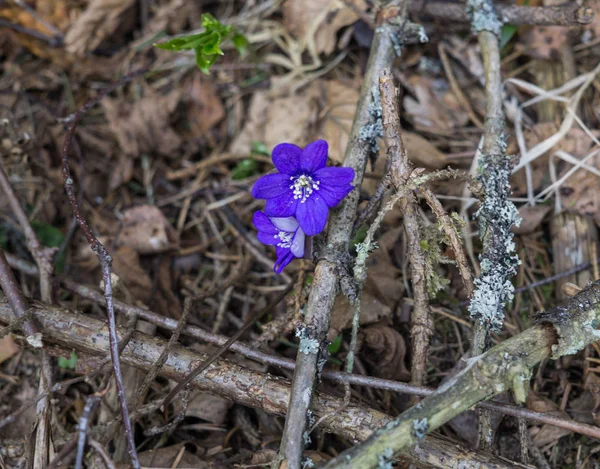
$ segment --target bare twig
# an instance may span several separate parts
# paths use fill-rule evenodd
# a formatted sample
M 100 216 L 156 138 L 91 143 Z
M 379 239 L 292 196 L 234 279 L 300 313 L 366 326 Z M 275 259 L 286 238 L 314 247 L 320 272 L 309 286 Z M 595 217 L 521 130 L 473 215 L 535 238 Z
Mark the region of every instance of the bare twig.
M 48 248 L 43 246 L 40 242 L 30 223 L 28 218 L 15 194 L 2 165 L 0 165 L 0 187 L 10 203 L 11 210 L 17 219 L 25 235 L 27 246 L 37 264 L 40 273 L 39 277 L 42 302 L 52 302 L 52 286 L 53 258 L 57 248 Z
M 506 137 L 504 133 L 505 119 L 503 109 L 503 98 L 499 38 L 502 22 L 497 15 L 491 0 L 467 0 L 467 12 L 471 18 L 473 31 L 477 33 L 483 57 L 485 76 L 486 110 L 483 141 L 478 161 L 479 177 L 484 193 L 482 204 L 476 215 L 479 221 L 483 248 L 480 257 L 481 274 L 475 281 L 475 287 L 469 307 L 470 314 L 476 321 L 472 339 L 471 355 L 476 356 L 484 352 L 488 346 L 489 332 L 500 330 L 503 325 L 505 304 L 513 298 L 514 288 L 510 280 L 520 262 L 514 251 L 512 225 L 520 222 L 517 209 L 508 199 L 510 192 L 510 175 L 513 164 L 511 160 L 506 154 Z M 493 438 L 490 413 L 481 410 L 479 426 L 480 443 L 485 447 L 492 446 Z
M 69 459 L 73 457 L 73 452 L 77 446 L 78 438 L 74 437 L 71 441 L 64 445 L 60 452 L 56 455 L 54 459 L 48 464 L 46 469 L 55 469 L 58 467 L 63 466 L 69 462 Z
M 172 333 L 167 345 L 161 354 L 158 360 L 153 365 L 150 371 L 145 377 L 143 382 L 137 391 L 133 400 L 132 411 L 133 413 L 139 408 L 146 393 L 149 389 L 167 358 L 171 347 L 177 342 L 182 331 L 185 325 L 191 309 L 192 303 L 192 299 L 188 297 L 184 300 L 184 305 L 182 315 L 178 322 L 177 326 Z
M 429 338 L 432 334 L 432 330 L 427 289 L 426 259 L 421 244 L 421 228 L 417 208 L 417 201 L 413 192 L 409 192 L 399 199 L 401 209 L 404 215 L 404 226 L 407 239 L 407 248 L 411 266 L 411 276 L 414 300 L 414 305 L 411 317 L 412 352 L 411 379 L 412 384 L 419 385 L 423 384 L 426 374 L 426 363 L 429 345 Z M 410 179 L 413 169 L 409 161 L 401 135 L 400 116 L 397 101 L 396 90 L 390 70 L 383 70 L 380 85 L 381 93 L 383 128 L 384 137 L 392 168 L 397 167 L 392 171 L 393 179 L 392 184 L 397 188 L 403 188 Z
M 107 469 L 116 469 L 114 462 L 110 458 L 103 446 L 99 442 L 95 440 L 90 438 L 88 444 L 96 451 L 103 461 Z
M 431 395 L 404 413 L 393 422 L 374 434 L 366 441 L 342 453 L 327 464 L 326 469 L 348 467 L 364 469 L 377 467 L 383 455 L 390 457 L 395 453 L 403 451 L 419 442 L 428 433 L 438 428 L 450 419 L 479 402 L 511 389 L 519 403 L 525 400 L 532 368 L 540 361 L 551 356 L 557 358 L 566 353 L 575 353 L 598 339 L 598 332 L 594 326 L 600 318 L 600 282 L 595 282 L 566 303 L 536 316 L 541 323 L 497 345 L 484 354 L 472 358 L 464 369 Z
M 93 395 L 86 397 L 86 402 L 81 416 L 79 420 L 78 428 L 77 451 L 75 466 L 75 469 L 81 469 L 84 455 L 88 426 L 94 408 L 99 401 L 98 396 Z
M 241 337 L 245 332 L 283 300 L 293 287 L 295 283 L 291 282 L 285 290 L 278 295 L 275 300 L 264 308 L 251 315 L 243 326 L 231 336 L 231 338 L 198 366 L 167 395 L 162 403 L 165 408 L 172 400 L 184 387 L 190 383 L 205 370 L 224 353 L 228 350 L 231 345 Z
M 76 112 L 62 120 L 69 124 L 62 151 L 62 169 L 64 180 L 64 185 L 74 216 L 90 247 L 97 256 L 101 265 L 110 335 L 110 351 L 120 408 L 123 421 L 125 435 L 128 445 L 128 450 L 134 469 L 140 469 L 140 464 L 137 455 L 133 433 L 129 417 L 119 357 L 118 342 L 112 290 L 111 267 L 112 259 L 102 243 L 96 238 L 82 214 L 74 190 L 74 182 L 71 176 L 69 164 L 69 155 L 76 128 L 78 124 L 89 109 L 99 102 L 103 97 L 118 87 L 145 73 L 148 69 L 142 69 L 125 76 L 105 89 L 95 98 L 89 101 Z
M 212 367 L 193 381 L 191 385 L 206 392 L 216 394 L 248 406 L 260 408 L 268 412 L 280 415 L 285 414 L 290 393 L 289 381 L 236 365 L 226 360 L 220 359 L 218 367 Z M 106 325 L 100 321 L 72 310 L 36 303 L 32 307 L 34 317 L 38 319 L 46 332 L 47 342 L 61 344 L 82 353 L 104 356 L 110 340 Z M 354 441 L 366 438 L 376 429 L 390 421 L 384 414 L 352 402 L 343 411 L 336 413 L 344 404 L 342 399 L 316 393 L 313 410 L 317 416 L 333 413 L 333 417 L 324 423 L 326 429 Z M 167 342 L 135 331 L 132 338 L 122 355 L 123 362 L 129 365 L 148 370 L 164 350 Z M 169 379 L 182 380 L 195 364 L 206 359 L 208 354 L 196 353 L 176 344 L 159 374 Z M 457 449 L 454 444 L 440 448 L 436 439 L 427 438 L 420 443 L 420 450 L 403 456 L 418 462 L 421 457 L 415 455 L 424 451 L 428 454 L 438 453 L 443 457 L 455 457 Z M 7 324 L 13 315 L 6 301 L 0 299 L 0 322 Z M 538 345 L 546 347 L 548 355 L 556 334 L 542 337 Z M 534 343 L 523 341 L 520 348 L 520 354 L 527 354 Z M 528 334 L 524 334 L 510 340 L 523 340 Z M 472 455 L 477 459 L 485 454 L 477 452 Z M 586 301 L 591 307 L 595 307 L 598 302 Z M 438 460 L 436 467 L 445 467 L 444 463 Z M 118 335 L 123 336 L 126 332 L 119 328 Z M 572 301 L 576 304 L 583 298 L 577 297 Z M 595 437 L 600 437 L 600 428 L 596 432 Z M 403 383 L 388 382 L 392 386 Z M 573 421 L 573 427 L 582 425 Z M 367 382 L 373 378 L 363 377 Z
M 322 377 L 337 383 L 354 385 L 424 397 L 433 393 L 435 389 L 391 380 L 330 370 L 323 370 Z M 600 437 L 597 427 L 587 426 L 560 417 L 533 411 L 516 406 L 497 402 L 491 401 L 479 404 L 479 407 L 517 417 L 521 417 L 537 422 L 556 426 L 593 437 Z M 261 363 L 293 371 L 295 367 L 295 362 L 289 359 L 268 354 L 252 348 L 242 342 L 236 342 L 231 345 L 230 350 L 241 354 L 248 358 Z M 167 330 L 174 330 L 180 325 L 178 321 L 148 310 L 115 301 L 115 310 L 128 315 L 138 317 Z M 182 329 L 182 334 L 200 340 L 220 346 L 226 343 L 230 338 L 215 334 L 194 326 L 187 326 Z M 84 298 L 103 304 L 104 298 L 102 294 L 89 288 L 66 279 L 62 281 L 68 290 Z M 10 265 L 16 268 L 20 268 L 29 275 L 35 275 L 36 271 L 34 266 L 13 256 L 7 255 Z M 17 329 L 21 327 L 21 320 L 16 320 L 0 331 Z M 17 415 L 13 414 L 8 421 L 0 421 L 0 428 L 12 423 Z M 124 340 L 120 341 L 120 347 L 124 347 L 131 337 L 134 331 L 130 331 Z M 65 387 L 58 384 L 53 387 L 52 391 L 57 392 Z M 29 407 L 25 406 L 18 410 L 23 411 Z M 71 379 L 67 384 L 74 384 Z M 77 382 L 84 378 L 76 378 Z M 30 405 L 36 404 L 34 400 Z
M 349 297 L 353 296 L 348 266 L 347 252 L 359 198 L 358 190 L 353 190 L 341 203 L 340 207 L 332 212 L 329 222 L 329 228 L 325 247 L 316 266 L 314 278 L 306 309 L 303 328 L 299 331 L 302 336 L 298 353 L 289 407 L 278 457 L 273 464 L 273 468 L 278 468 L 281 461 L 286 460 L 289 469 L 300 469 L 309 409 L 319 370 L 318 364 L 321 358 L 321 351 L 326 342 L 326 336 L 330 322 L 330 315 L 339 286 L 346 288 Z M 344 166 L 353 168 L 355 172 L 355 185 L 360 186 L 368 158 L 372 150 L 371 140 L 360 137 L 364 134 L 364 129 L 372 124 L 372 109 L 375 104 L 374 95 L 377 91 L 380 71 L 390 65 L 395 54 L 394 45 L 395 34 L 398 34 L 398 23 L 392 25 L 387 22 L 386 8 L 398 9 L 396 2 L 386 2 L 383 10 L 379 12 L 378 22 L 361 91 L 361 96 L 354 119 L 348 145 L 345 152 Z
M 518 25 L 575 26 L 589 24 L 594 20 L 592 8 L 582 7 L 575 1 L 565 5 L 541 7 L 528 7 L 516 5 L 498 5 L 497 7 L 500 18 L 504 22 Z M 454 3 L 446 1 L 426 1 L 424 2 L 409 2 L 409 12 L 417 14 L 424 14 L 437 19 L 458 22 L 467 22 L 471 20 L 466 13 L 464 3 Z
M 0 248 L 0 285 L 5 295 L 16 318 L 25 318 L 28 308 L 27 302 L 22 293 L 1 247 Z M 23 319 L 23 327 L 28 343 L 33 346 L 39 348 L 42 346 L 41 341 L 41 333 L 37 325 L 33 320 Z

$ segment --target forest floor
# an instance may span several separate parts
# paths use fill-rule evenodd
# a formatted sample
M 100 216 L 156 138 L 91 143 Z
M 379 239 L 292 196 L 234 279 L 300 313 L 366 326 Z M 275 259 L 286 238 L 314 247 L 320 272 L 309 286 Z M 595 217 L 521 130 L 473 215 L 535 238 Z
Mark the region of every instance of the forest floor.
M 1 164 L 34 232 L 44 246 L 56 248 L 50 302 L 104 322 L 107 314 L 99 298 L 76 289 L 82 285 L 101 293 L 101 264 L 77 224 L 64 187 L 62 150 L 74 112 L 116 80 L 142 70 L 103 98 L 80 119 L 71 145 L 70 166 L 77 201 L 92 230 L 112 256 L 114 299 L 156 313 L 153 320 L 118 311 L 117 324 L 168 341 L 189 299 L 194 299 L 177 342 L 190 353 L 211 353 L 217 349 L 215 336 L 232 336 L 254 312 L 267 306 L 293 281 L 293 291 L 240 339 L 254 351 L 293 361 L 298 351 L 296 332 L 310 294 L 316 262 L 310 254 L 290 264 L 281 276 L 273 272 L 274 250 L 257 242 L 251 215 L 264 206 L 249 193 L 257 178 L 272 170 L 271 150 L 282 141 L 304 146 L 320 138 L 329 142 L 329 165 L 342 165 L 374 34 L 372 7 L 366 0 L 243 1 L 125 0 L 0 1 L 0 71 Z M 523 220 L 514 237 L 520 265 L 513 279 L 516 295 L 505 309 L 504 328 L 491 339 L 495 345 L 531 327 L 534 314 L 567 299 L 571 283 L 583 287 L 600 276 L 597 227 L 600 221 L 600 76 L 583 83 L 600 60 L 600 20 L 575 27 L 504 25 L 501 36 L 501 75 L 504 83 L 509 153 L 530 160 L 511 175 L 511 196 Z M 411 20 L 424 26 L 429 42 L 405 46 L 391 68 L 399 93 L 402 134 L 409 160 L 426 173 L 452 167 L 475 176 L 474 158 L 483 133 L 486 110 L 483 57 L 470 25 L 411 12 Z M 143 386 L 147 372 L 124 364 L 123 376 L 129 402 L 138 399 L 134 431 L 140 462 L 144 467 L 197 467 L 269 464 L 279 448 L 285 417 L 227 392 L 227 386 L 188 392 L 164 409 L 143 407 L 166 396 L 176 383 L 160 373 Z M 402 209 L 397 205 L 385 216 L 367 264 L 354 373 L 402 382 L 411 381 L 411 312 L 414 306 Z M 90 417 L 88 436 L 102 449 L 83 452 L 88 467 L 101 467 L 103 455 L 125 468 L 129 460 L 121 426 L 112 424 L 120 416 L 116 389 L 107 371 L 97 373 L 105 357 L 73 342 L 48 346 L 53 384 L 61 383 L 50 399 L 51 459 L 73 441 L 83 416 Z M 32 404 L 40 387 L 42 352 L 27 345 L 19 334 L 4 334 L 0 340 L 0 468 L 25 468 L 34 450 L 39 408 Z M 534 371 L 525 408 L 600 427 L 600 344 L 591 344 L 578 354 L 543 361 Z M 442 243 L 432 268 L 441 289 L 430 297 L 433 327 L 424 384 L 437 388 L 469 349 L 473 326 L 467 307 L 469 299 L 449 246 Z M 526 421 L 532 465 L 588 469 L 600 467 L 600 441 L 563 428 Z M 152 45 L 181 34 L 199 30 L 205 12 L 244 35 L 248 43 L 242 56 L 230 40 L 207 75 L 198 70 L 193 52 L 162 51 Z M 0 245 L 7 254 L 25 297 L 48 302 L 33 269 L 35 263 L 23 227 L 5 191 L 0 191 Z M 465 245 L 471 267 L 478 274 L 479 230 L 473 215 L 479 204 L 462 179 L 431 183 L 446 210 L 463 216 Z M 349 347 L 353 308 L 341 293 L 333 307 L 328 335 L 330 356 L 324 369 L 343 371 Z M 372 409 L 394 417 L 411 406 L 411 395 L 353 385 L 352 397 Z M 494 412 L 491 423 L 495 434 L 492 452 L 512 461 L 521 461 L 517 418 Z M 350 438 L 316 429 L 306 452 L 315 463 L 333 458 L 351 444 Z M 440 428 L 439 435 L 473 448 L 478 438 L 477 412 L 469 410 Z M 384 144 L 368 164 L 360 190 L 360 212 L 372 198 L 387 168 Z M 252 371 L 292 379 L 293 371 L 271 362 L 228 351 L 227 360 Z M 439 228 L 426 203 L 420 201 L 417 214 L 428 244 L 439 245 Z M 344 386 L 324 379 L 319 389 L 343 398 Z M 357 228 L 349 248 L 352 256 L 366 236 L 367 226 Z M 73 467 L 77 451 L 72 447 L 58 467 Z M 85 408 L 94 393 L 102 399 L 91 412 Z M 574 107 L 566 105 L 585 83 L 586 88 Z M 208 332 L 204 339 L 189 332 L 191 325 Z M 587 2 L 600 19 L 600 1 Z M 528 7 L 557 3 L 530 0 Z M 512 403 L 508 392 L 498 399 Z M 313 240 L 316 252 L 323 237 Z

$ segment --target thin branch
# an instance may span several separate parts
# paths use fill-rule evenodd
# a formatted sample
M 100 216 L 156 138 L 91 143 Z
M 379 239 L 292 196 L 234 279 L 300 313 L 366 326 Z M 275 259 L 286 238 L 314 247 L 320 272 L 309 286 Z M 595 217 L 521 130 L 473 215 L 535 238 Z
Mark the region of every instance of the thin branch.
M 90 438 L 89 441 L 89 445 L 96 451 L 103 461 L 107 469 L 116 469 L 114 462 L 110 458 L 103 446 L 99 442 L 95 440 Z
M 336 383 L 354 385 L 424 397 L 434 393 L 435 389 L 391 380 L 330 370 L 323 370 L 322 377 Z M 517 406 L 491 401 L 479 404 L 479 407 L 516 417 L 522 417 L 540 423 L 552 425 L 596 438 L 600 438 L 600 431 L 597 427 L 589 426 L 560 417 L 533 411 Z M 289 359 L 264 353 L 240 342 L 236 342 L 231 345 L 230 350 L 260 363 L 293 371 L 295 367 L 295 362 Z M 154 312 L 115 301 L 115 309 L 124 314 L 141 318 L 159 327 L 173 331 L 178 327 L 179 322 Z M 194 326 L 187 326 L 182 329 L 182 334 L 220 347 L 230 339 L 222 335 L 214 334 Z M 90 288 L 65 279 L 63 283 L 68 290 L 84 298 L 103 304 L 104 298 L 102 294 Z M 8 255 L 10 265 L 34 276 L 36 271 L 34 266 L 11 255 Z M 11 330 L 20 328 L 21 320 L 16 320 L 0 331 Z M 5 423 L 1 420 L 0 428 L 14 422 L 14 418 Z M 56 392 L 63 388 L 55 385 L 51 391 Z M 123 340 L 120 345 L 122 346 L 129 340 Z M 24 411 L 28 407 L 24 407 L 19 410 Z
M 568 4 L 559 6 L 531 7 L 516 5 L 506 5 L 500 4 L 496 7 L 503 22 L 518 25 L 557 26 L 577 26 L 589 24 L 594 20 L 594 14 L 592 8 L 582 7 L 576 2 L 569 2 Z M 470 18 L 466 15 L 464 3 L 453 3 L 445 1 L 425 1 L 423 2 L 409 2 L 409 11 L 414 14 L 423 14 L 433 18 L 450 22 L 469 22 Z
M 247 406 L 256 407 L 273 414 L 286 415 L 291 389 L 289 381 L 240 366 L 220 358 L 217 366 L 211 367 L 192 381 L 191 386 L 209 393 L 215 394 Z M 105 356 L 110 340 L 106 325 L 101 321 L 75 311 L 50 305 L 35 303 L 32 308 L 34 316 L 44 328 L 48 344 L 57 344 L 74 349 L 79 353 L 91 354 L 95 356 Z M 385 414 L 352 401 L 342 411 L 336 412 L 345 405 L 343 399 L 322 393 L 315 393 L 313 410 L 316 417 L 333 413 L 333 417 L 324 422 L 325 429 L 352 441 L 364 440 L 375 430 L 392 421 Z M 148 371 L 167 345 L 165 341 L 136 331 L 122 354 L 123 363 Z M 470 452 L 453 444 L 442 445 L 435 437 L 429 437 L 420 442 L 420 449 L 401 456 L 418 464 L 424 456 L 419 455 L 423 451 L 430 455 L 439 455 L 435 467 L 445 467 L 444 458 L 451 461 L 464 454 L 470 454 L 474 461 L 489 460 L 490 456 L 480 452 Z M 192 351 L 176 344 L 159 374 L 165 378 L 182 381 L 195 364 L 207 360 L 209 355 Z M 0 323 L 9 323 L 12 314 L 6 300 L 0 299 Z M 513 466 L 497 461 L 503 469 Z M 127 332 L 119 328 L 118 333 L 122 338 Z
M 88 426 L 94 408 L 99 401 L 98 396 L 93 395 L 86 397 L 86 402 L 81 416 L 79 420 L 78 428 L 77 451 L 75 466 L 75 469 L 81 469 L 83 462 Z
M 482 203 L 476 214 L 479 222 L 483 247 L 480 256 L 480 275 L 475 281 L 475 287 L 469 307 L 470 314 L 476 321 L 472 338 L 471 356 L 476 356 L 484 352 L 489 345 L 489 333 L 501 330 L 504 320 L 504 307 L 513 297 L 515 291 L 510 278 L 516 274 L 520 261 L 514 250 L 512 226 L 520 223 L 518 211 L 512 202 L 508 200 L 510 193 L 510 176 L 513 163 L 506 153 L 505 118 L 503 108 L 503 94 L 499 40 L 502 22 L 498 16 L 491 0 L 468 0 L 466 11 L 471 19 L 473 31 L 477 33 L 484 64 L 486 104 L 486 111 L 483 140 L 478 161 L 479 180 L 484 192 Z M 493 442 L 493 433 L 491 425 L 491 414 L 482 410 L 479 421 L 479 443 L 489 448 Z
M 411 317 L 412 355 L 411 373 L 412 377 L 411 382 L 416 385 L 421 385 L 425 381 L 426 373 L 426 364 L 429 346 L 429 338 L 433 334 L 428 298 L 425 254 L 421 245 L 421 229 L 417 207 L 417 200 L 412 190 L 399 199 L 400 207 L 404 217 L 404 225 L 407 242 L 408 255 L 410 260 L 414 305 Z M 383 127 L 384 138 L 391 164 L 393 186 L 397 188 L 403 188 L 408 182 L 414 169 L 409 161 L 401 135 L 400 116 L 396 91 L 391 71 L 383 70 L 380 83 Z
M 593 328 L 600 319 L 600 281 L 597 281 L 564 304 L 539 314 L 537 318 L 542 323 L 532 327 L 494 347 L 484 354 L 470 359 L 466 367 L 435 392 L 401 415 L 393 422 L 374 434 L 366 441 L 340 454 L 325 465 L 325 469 L 340 468 L 377 468 L 383 455 L 390 457 L 396 453 L 404 451 L 420 442 L 427 433 L 435 430 L 459 414 L 481 401 L 512 389 L 516 400 L 521 403 L 525 400 L 532 369 L 542 360 L 551 357 L 556 359 L 562 355 L 576 353 L 588 344 L 598 340 L 599 331 Z
M 236 341 L 251 327 L 274 308 L 278 304 L 279 304 L 292 289 L 295 282 L 291 282 L 284 291 L 277 296 L 275 300 L 262 309 L 257 311 L 249 317 L 245 324 L 235 333 L 231 337 L 227 342 L 220 347 L 199 365 L 166 396 L 163 402 L 165 408 L 183 388 L 190 383 L 205 370 L 224 353 L 229 349 L 232 344 Z
M 69 162 L 69 155 L 76 128 L 78 124 L 89 109 L 99 102 L 102 98 L 112 91 L 147 71 L 147 69 L 142 69 L 129 74 L 107 87 L 95 98 L 89 101 L 76 112 L 62 120 L 70 123 L 66 135 L 62 151 L 62 169 L 65 190 L 77 223 L 85 236 L 90 247 L 98 257 L 102 272 L 110 337 L 110 351 L 120 408 L 123 421 L 125 435 L 128 445 L 128 450 L 134 469 L 140 469 L 140 464 L 137 455 L 132 427 L 130 422 L 120 364 L 118 339 L 116 331 L 116 323 L 112 290 L 111 267 L 112 259 L 102 243 L 96 238 L 82 214 L 74 190 L 74 182 L 71 176 Z
M 340 207 L 331 213 L 326 244 L 315 269 L 314 279 L 307 304 L 303 327 L 299 332 L 301 336 L 299 352 L 297 356 L 291 395 L 288 405 L 289 411 L 286 420 L 278 458 L 272 466 L 277 468 L 282 460 L 287 460 L 288 469 L 300 469 L 309 409 L 311 405 L 311 397 L 316 384 L 322 352 L 326 344 L 326 335 L 329 328 L 331 311 L 340 285 L 352 297 L 352 282 L 348 266 L 348 247 L 359 200 L 359 190 L 353 190 L 341 203 Z M 375 103 L 374 94 L 377 90 L 380 72 L 384 68 L 390 66 L 395 55 L 394 40 L 398 31 L 398 24 L 392 25 L 386 22 L 385 8 L 397 8 L 396 2 L 388 2 L 377 18 L 380 25 L 376 28 L 359 100 L 344 158 L 344 166 L 353 168 L 355 172 L 354 184 L 359 187 L 363 178 L 365 167 L 372 150 L 371 140 L 361 138 L 365 128 L 372 125 L 372 107 Z

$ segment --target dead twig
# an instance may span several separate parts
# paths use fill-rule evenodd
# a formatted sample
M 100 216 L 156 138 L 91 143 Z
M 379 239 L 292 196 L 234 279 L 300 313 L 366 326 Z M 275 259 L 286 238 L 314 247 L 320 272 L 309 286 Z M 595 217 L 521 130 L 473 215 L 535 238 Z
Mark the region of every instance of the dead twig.
M 99 396 L 91 395 L 86 398 L 86 402 L 81 416 L 79 420 L 78 428 L 77 447 L 77 452 L 75 465 L 75 469 L 81 469 L 83 463 L 83 459 L 85 451 L 87 432 L 92 413 L 99 400 Z
M 593 9 L 586 7 L 581 7 L 576 1 L 568 4 L 559 6 L 529 7 L 517 5 L 505 5 L 499 4 L 497 8 L 499 16 L 503 22 L 519 25 L 558 26 L 575 26 L 589 24 L 594 20 Z M 423 14 L 436 19 L 457 22 L 467 22 L 471 21 L 466 13 L 464 4 L 444 1 L 427 1 L 423 2 L 409 2 L 409 11 L 414 14 Z
M 270 376 L 220 359 L 219 366 L 211 367 L 190 383 L 195 388 L 233 400 L 243 405 L 260 408 L 268 412 L 283 415 L 287 412 L 290 393 L 290 384 L 287 380 Z M 104 356 L 109 345 L 109 332 L 103 322 L 78 312 L 54 306 L 35 303 L 32 312 L 47 333 L 47 342 L 61 344 L 82 353 Z M 390 422 L 390 418 L 375 410 L 366 408 L 352 400 L 343 412 L 335 412 L 344 405 L 343 400 L 329 395 L 316 393 L 313 409 L 316 417 L 332 413 L 333 417 L 324 422 L 324 428 L 353 441 L 365 439 L 376 429 Z M 164 350 L 166 341 L 136 331 L 122 355 L 123 362 L 129 365 L 148 370 Z M 196 363 L 206 360 L 207 354 L 197 353 L 175 344 L 159 375 L 170 379 L 183 380 Z M 421 441 L 419 450 L 402 455 L 418 463 L 422 459 L 418 454 L 422 451 L 431 454 L 439 454 L 441 458 L 456 458 L 458 452 L 466 451 L 475 462 L 490 457 L 484 453 L 467 451 L 456 447 L 455 443 L 441 446 L 436 438 L 427 438 Z M 0 322 L 7 324 L 13 315 L 6 301 L 0 300 Z M 548 354 L 555 339 L 555 333 L 547 337 L 543 335 L 540 345 L 545 344 Z M 438 459 L 436 467 L 445 467 L 444 463 Z M 500 461 L 502 468 L 513 467 Z M 118 329 L 119 336 L 123 336 L 125 331 Z M 596 429 L 596 437 L 600 437 L 600 429 Z M 577 302 L 583 298 L 577 297 L 572 301 Z M 594 307 L 596 302 L 586 302 Z M 527 346 L 519 351 L 527 352 Z M 367 382 L 373 378 L 363 377 Z M 391 385 L 403 384 L 390 382 Z M 572 425 L 581 425 L 574 421 Z
M 350 299 L 355 295 L 353 281 L 349 273 L 347 252 L 359 200 L 359 193 L 355 189 L 341 203 L 338 209 L 332 212 L 325 247 L 317 263 L 302 328 L 298 331 L 301 337 L 293 383 L 283 435 L 278 456 L 272 467 L 277 468 L 282 460 L 286 460 L 289 469 L 300 469 L 312 393 L 315 387 L 323 348 L 326 344 L 326 336 L 330 322 L 330 315 L 338 290 L 341 286 Z M 343 165 L 355 171 L 355 185 L 360 187 L 368 158 L 372 151 L 372 141 L 377 137 L 365 138 L 365 129 L 373 126 L 373 106 L 378 105 L 375 101 L 381 69 L 389 67 L 394 57 L 397 35 L 402 32 L 398 23 L 388 24 L 386 9 L 398 9 L 396 2 L 386 2 L 378 15 L 378 22 L 361 90 L 361 96 L 353 122 L 348 145 L 345 152 Z
M 89 101 L 76 112 L 62 120 L 69 123 L 69 125 L 62 150 L 62 169 L 65 190 L 77 223 L 87 240 L 90 247 L 98 257 L 102 272 L 110 337 L 110 351 L 121 414 L 123 419 L 124 431 L 128 446 L 128 450 L 134 469 L 140 469 L 140 464 L 137 455 L 133 433 L 129 416 L 120 364 L 118 339 L 116 331 L 116 322 L 112 289 L 111 267 L 112 259 L 102 243 L 96 238 L 82 214 L 74 190 L 74 181 L 70 173 L 69 158 L 70 151 L 76 128 L 85 114 L 105 96 L 112 91 L 146 72 L 146 68 L 129 74 L 107 87 L 95 98 Z
M 325 469 L 353 467 L 363 469 L 379 467 L 383 455 L 389 460 L 394 454 L 405 450 L 420 442 L 428 434 L 473 405 L 511 389 L 518 403 L 525 400 L 532 368 L 542 360 L 549 357 L 557 358 L 566 353 L 576 353 L 590 343 L 597 341 L 598 332 L 594 327 L 600 316 L 600 282 L 596 281 L 564 304 L 537 315 L 538 324 L 492 348 L 487 352 L 471 359 L 466 367 L 431 395 L 399 416 L 396 420 L 374 434 L 366 441 L 340 454 L 325 465 Z

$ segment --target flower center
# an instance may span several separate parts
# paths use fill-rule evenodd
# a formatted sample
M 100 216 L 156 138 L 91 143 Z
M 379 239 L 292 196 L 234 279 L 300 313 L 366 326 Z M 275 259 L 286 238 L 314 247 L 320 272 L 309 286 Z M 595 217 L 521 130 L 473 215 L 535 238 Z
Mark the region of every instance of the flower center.
M 277 243 L 277 246 L 283 248 L 290 248 L 292 243 L 293 233 L 289 232 L 281 231 L 280 230 L 276 236 L 275 234 L 275 238 L 277 238 L 281 240 L 281 242 Z
M 293 182 L 289 188 L 293 190 L 294 199 L 300 199 L 300 203 L 304 203 L 310 196 L 315 190 L 319 190 L 320 181 L 314 181 L 311 176 L 305 175 L 301 175 L 297 177 L 289 177 Z

